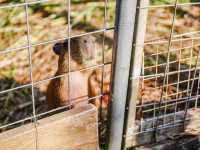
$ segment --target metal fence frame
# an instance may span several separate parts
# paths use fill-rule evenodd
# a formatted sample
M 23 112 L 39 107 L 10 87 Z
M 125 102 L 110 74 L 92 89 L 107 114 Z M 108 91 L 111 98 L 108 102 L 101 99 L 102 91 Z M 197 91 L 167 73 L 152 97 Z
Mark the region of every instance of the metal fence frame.
M 173 34 L 174 30 L 174 26 L 176 18 L 176 12 L 178 7 L 190 6 L 193 5 L 193 6 L 200 5 L 200 2 L 183 3 L 179 3 L 178 0 L 174 0 L 174 4 L 153 5 L 149 5 L 147 1 L 142 1 L 138 2 L 137 9 L 138 10 L 136 16 L 138 16 L 135 27 L 133 41 L 133 48 L 130 72 L 129 76 L 130 80 L 128 84 L 130 93 L 127 94 L 127 107 L 128 111 L 126 114 L 126 119 L 124 123 L 124 134 L 121 136 L 125 138 L 122 146 L 124 150 L 129 147 L 137 145 L 137 138 L 143 135 L 141 139 L 146 138 L 142 143 L 144 144 L 150 142 L 153 138 L 157 139 L 157 135 L 159 131 L 172 128 L 176 128 L 176 126 L 184 126 L 188 120 L 187 112 L 191 107 L 190 102 L 195 101 L 195 108 L 197 107 L 197 103 L 199 98 L 199 77 L 195 77 L 199 72 L 199 66 L 197 66 L 199 59 L 199 50 L 197 50 L 196 54 L 191 57 L 195 59 L 195 63 L 191 68 L 186 69 L 189 73 L 188 79 L 185 81 L 178 80 L 177 83 L 173 82 L 173 84 L 177 84 L 177 86 L 183 82 L 189 83 L 186 90 L 188 96 L 184 96 L 178 99 L 172 99 L 167 102 L 164 98 L 164 91 L 172 84 L 168 82 L 169 75 L 174 73 L 171 71 L 169 71 L 169 64 L 173 65 L 173 61 L 171 61 L 170 53 L 174 51 L 178 51 L 178 49 L 172 48 L 172 43 L 176 41 L 179 42 L 187 41 L 187 38 L 182 38 L 186 35 L 191 35 L 192 45 L 187 47 L 182 46 L 180 49 L 191 49 L 195 47 L 199 47 L 199 44 L 195 45 L 193 40 L 198 40 L 200 36 L 194 37 L 193 38 L 193 34 L 197 34 L 199 35 L 199 31 L 189 32 L 183 34 L 177 35 Z M 147 16 L 149 9 L 156 9 L 158 8 L 172 8 L 174 11 L 172 19 L 171 28 L 170 34 L 168 38 L 164 40 L 158 38 L 149 42 L 150 41 L 144 41 L 144 38 L 146 30 L 147 20 Z M 144 47 L 149 44 L 158 44 L 162 44 L 163 40 L 169 46 L 165 52 L 167 56 L 167 62 L 163 64 L 164 70 L 161 74 L 157 73 L 150 75 L 145 75 L 144 72 L 145 68 L 147 70 L 149 66 L 144 66 L 144 59 L 153 55 L 159 55 L 158 51 L 150 55 L 145 56 Z M 144 81 L 149 81 L 155 77 L 156 79 L 162 76 L 164 77 L 163 82 L 160 86 L 156 87 L 155 90 L 161 88 L 161 95 L 157 103 L 153 102 L 147 105 L 143 100 L 141 104 L 135 104 L 138 99 L 137 93 L 141 87 L 138 86 L 140 81 L 143 89 Z M 175 111 L 170 115 L 174 116 L 178 115 L 182 115 L 182 119 L 178 120 L 176 116 L 174 122 L 166 121 L 166 118 L 170 116 L 166 111 L 172 107 L 176 108 L 179 103 L 183 103 L 185 108 L 184 109 L 184 113 L 180 114 L 181 112 L 175 109 Z M 153 113 L 155 117 L 152 117 L 148 122 L 148 118 L 144 119 L 141 117 L 136 123 L 136 115 L 135 111 L 140 109 L 141 113 Z M 198 80 L 197 95 L 192 95 L 195 80 Z M 163 123 L 161 126 L 158 122 L 163 119 Z M 182 71 L 180 68 L 176 71 L 179 73 Z M 148 108 L 148 106 L 151 107 L 151 104 L 153 108 Z M 157 64 L 153 67 L 157 68 Z M 151 129 L 151 124 L 154 126 Z M 179 63 L 180 65 L 180 60 L 177 60 Z M 142 110 L 146 108 L 146 110 Z M 160 112 L 164 111 L 164 113 Z
M 132 134 L 140 134 L 135 131 L 135 112 L 137 108 L 136 103 L 136 93 L 138 93 L 138 88 L 140 76 L 142 65 L 142 53 L 143 47 L 147 44 L 151 44 L 154 42 L 144 42 L 148 9 L 152 8 L 169 7 L 177 9 L 178 6 L 192 5 L 200 5 L 200 2 L 190 3 L 181 3 L 162 5 L 149 6 L 147 0 L 116 0 L 116 17 L 114 43 L 114 49 L 112 77 L 113 77 L 111 93 L 111 113 L 109 143 L 109 150 L 125 149 L 131 145 L 127 139 L 128 136 Z M 32 101 L 33 111 L 32 116 L 16 122 L 0 126 L 0 129 L 5 128 L 24 121 L 33 120 L 34 125 L 37 133 L 37 118 L 44 115 L 54 112 L 58 110 L 62 110 L 71 106 L 65 106 L 40 114 L 36 114 L 35 106 L 34 89 L 35 86 L 46 81 L 66 76 L 65 74 L 34 82 L 33 78 L 32 53 L 31 48 L 36 46 L 49 44 L 64 40 L 68 40 L 69 44 L 72 38 L 76 38 L 81 36 L 85 36 L 91 34 L 104 33 L 115 28 L 113 27 L 108 27 L 107 22 L 107 10 L 108 0 L 103 1 L 105 5 L 104 16 L 104 25 L 103 29 L 100 29 L 87 33 L 80 34 L 75 36 L 71 36 L 71 19 L 70 21 L 71 13 L 71 0 L 68 0 L 67 8 L 69 12 L 67 18 L 69 25 L 66 29 L 66 33 L 68 36 L 58 39 L 50 40 L 35 44 L 31 43 L 30 29 L 28 9 L 29 5 L 33 5 L 39 3 L 44 3 L 51 0 L 39 0 L 31 1 L 25 0 L 25 2 L 21 3 L 5 5 L 0 5 L 0 9 L 19 7 L 24 7 L 26 16 L 27 44 L 26 46 L 18 47 L 1 51 L 0 54 L 8 53 L 14 51 L 18 51 L 22 49 L 28 49 L 29 58 L 28 56 L 29 63 L 30 83 L 17 87 L 6 90 L 0 91 L 0 94 L 4 94 L 22 88 L 31 87 Z M 107 64 L 104 62 L 101 64 L 79 70 L 77 71 L 83 71 L 91 69 L 103 68 Z M 163 41 L 169 43 L 169 52 L 170 50 L 170 43 L 173 41 L 171 33 L 171 39 Z M 101 94 L 86 100 L 91 100 L 97 97 L 103 97 L 103 92 Z M 168 61 L 164 65 L 168 68 L 170 62 Z M 198 99 L 190 94 L 189 98 Z M 105 40 L 103 37 L 103 51 L 105 46 L 104 44 Z M 71 73 L 70 66 L 68 75 L 70 76 Z M 153 43 L 164 42 L 159 40 Z M 158 129 L 156 124 L 156 128 L 151 130 Z M 193 69 L 197 72 L 197 68 Z M 186 96 L 186 104 L 188 100 Z M 161 105 L 158 109 L 162 109 Z M 36 138 L 36 146 L 37 144 L 37 136 Z M 187 113 L 187 105 L 186 110 L 186 115 Z M 68 45 L 70 50 L 70 43 L 69 45 Z M 162 96 L 160 100 L 162 102 Z M 173 18 L 172 27 L 174 20 Z M 156 117 L 158 120 L 159 116 Z M 104 55 L 102 59 L 104 60 Z M 164 72 L 166 73 L 168 69 Z M 192 81 L 194 81 L 193 77 Z
M 126 108 L 126 104 L 128 89 L 128 84 L 130 80 L 129 78 L 130 62 L 131 64 L 132 46 L 134 29 L 136 14 L 137 1 L 129 0 L 117 0 L 116 15 L 117 16 L 115 26 L 115 33 L 114 40 L 115 38 L 114 48 L 114 52 L 113 65 L 114 63 L 112 76 L 113 78 L 113 82 L 111 93 L 111 101 L 112 99 L 111 108 L 111 124 L 110 129 L 109 146 L 109 150 L 114 150 L 121 149 L 121 148 L 123 141 L 124 123 Z

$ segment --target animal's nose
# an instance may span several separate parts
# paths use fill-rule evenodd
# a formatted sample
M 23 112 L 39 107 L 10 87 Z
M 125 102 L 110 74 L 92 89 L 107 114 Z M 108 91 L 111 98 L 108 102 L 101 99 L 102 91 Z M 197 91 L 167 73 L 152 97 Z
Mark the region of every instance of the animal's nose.
M 61 47 L 62 49 L 62 44 L 60 43 L 56 43 L 53 47 L 53 51 L 58 55 L 60 55 Z
M 96 57 L 96 54 L 94 49 L 92 49 L 90 54 L 90 58 L 93 59 L 97 58 Z

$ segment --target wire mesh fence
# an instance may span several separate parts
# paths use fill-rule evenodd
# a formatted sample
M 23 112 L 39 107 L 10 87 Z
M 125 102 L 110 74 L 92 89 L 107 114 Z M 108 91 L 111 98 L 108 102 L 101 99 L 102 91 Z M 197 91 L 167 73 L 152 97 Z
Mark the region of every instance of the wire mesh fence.
M 107 140 L 107 129 L 109 124 L 108 111 L 110 103 L 110 86 L 113 36 L 115 13 L 115 1 L 97 1 L 61 0 L 36 0 L 14 1 L 10 2 L 2 0 L 0 4 L 0 39 L 1 37 L 0 46 L 0 100 L 0 130 L 1 132 L 21 125 L 30 122 L 34 123 L 37 130 L 37 120 L 64 110 L 66 110 L 76 107 L 85 103 L 93 103 L 99 108 L 99 127 L 100 143 L 104 145 Z M 131 134 L 137 135 L 141 133 L 155 131 L 166 128 L 185 124 L 187 117 L 187 110 L 193 108 L 198 108 L 199 104 L 199 95 L 200 83 L 199 64 L 200 30 L 199 11 L 200 1 L 187 2 L 183 1 L 168 1 L 161 4 L 156 1 L 152 0 L 149 6 L 142 6 L 138 5 L 137 10 L 148 10 L 148 15 L 145 42 L 141 45 L 133 44 L 134 47 L 143 47 L 142 58 L 142 65 L 140 79 L 139 92 L 133 94 L 139 94 L 136 103 L 136 108 L 128 108 L 136 110 L 135 122 L 136 126 Z M 65 93 L 56 93 L 57 89 L 50 84 L 56 85 L 64 81 L 65 84 L 64 89 Z M 78 96 L 73 94 L 83 88 Z M 55 97 L 56 102 L 45 97 Z M 80 44 L 81 50 L 77 51 Z M 83 44 L 89 41 L 89 45 Z M 59 55 L 57 56 L 53 51 L 53 50 Z
M 144 133 L 153 133 L 155 138 L 158 131 L 163 129 L 176 127 L 177 126 L 186 126 L 187 122 L 189 119 L 188 110 L 192 110 L 199 107 L 199 53 L 200 49 L 199 28 L 199 20 L 194 16 L 198 14 L 200 5 L 199 1 L 194 2 L 194 1 L 186 3 L 181 1 L 176 0 L 167 4 L 152 4 L 148 6 L 138 6 L 137 10 L 144 10 L 148 11 L 147 22 L 145 41 L 141 46 L 134 43 L 134 47 L 143 47 L 142 62 L 139 90 L 136 105 L 136 125 L 131 131 L 133 132 L 129 135 L 138 135 Z M 164 30 L 166 32 L 160 32 Z
M 109 107 L 110 77 L 112 58 L 112 46 L 114 23 L 113 24 L 114 16 L 110 13 L 114 11 L 115 1 L 88 1 L 58 0 L 54 1 L 50 0 L 28 0 L 22 1 L 0 1 L 1 27 L 0 66 L 1 70 L 0 107 L 0 132 L 31 122 L 35 124 L 35 128 L 37 128 L 37 120 L 56 113 L 76 107 L 82 103 L 94 103 L 99 109 L 99 132 L 101 144 L 105 143 L 107 131 L 107 112 Z M 56 56 L 52 49 L 56 50 L 61 43 L 63 50 L 62 56 Z M 87 54 L 90 55 L 94 53 L 94 57 L 85 59 L 79 62 L 83 57 L 87 57 L 82 53 L 85 49 L 88 50 Z M 64 101 L 64 103 L 59 102 L 59 105 L 53 105 L 54 101 L 48 100 L 48 94 L 59 101 Z M 62 94 L 58 93 L 53 95 L 54 92 L 59 91 L 60 85 L 55 88 L 60 83 L 64 85 Z M 50 86 L 51 82 L 55 86 Z M 79 94 L 73 94 L 79 91 Z M 79 43 L 74 44 L 77 40 Z M 91 44 L 91 39 L 94 39 Z M 82 48 L 79 52 L 80 47 Z

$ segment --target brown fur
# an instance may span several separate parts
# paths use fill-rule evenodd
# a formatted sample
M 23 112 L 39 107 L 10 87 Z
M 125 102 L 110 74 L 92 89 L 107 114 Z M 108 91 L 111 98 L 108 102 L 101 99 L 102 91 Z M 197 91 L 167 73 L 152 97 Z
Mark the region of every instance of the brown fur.
M 68 46 L 67 42 L 59 44 L 63 46 L 60 47 L 62 47 L 59 55 L 58 68 L 56 73 L 55 76 L 61 75 L 65 74 L 65 77 L 61 77 L 51 80 L 48 86 L 47 91 L 47 99 L 48 105 L 51 109 L 54 108 L 66 105 L 72 104 L 72 106 L 75 106 L 80 105 L 83 103 L 89 103 L 86 101 L 88 98 L 88 80 L 89 76 L 91 73 L 91 71 L 77 71 L 83 68 L 85 68 L 86 64 L 93 62 L 96 56 L 95 40 L 94 37 L 90 36 L 84 36 L 86 37 L 82 37 L 70 40 L 70 56 L 71 54 L 70 61 L 70 70 L 74 71 L 70 73 L 70 79 L 69 76 L 69 64 L 68 59 L 69 55 L 68 50 Z
M 90 76 L 89 75 L 88 86 L 88 94 L 90 98 L 97 96 L 99 96 L 102 92 L 103 94 L 102 98 L 96 98 L 93 102 L 94 105 L 98 107 L 102 106 L 101 107 L 105 108 L 107 107 L 109 102 L 110 84 L 111 66 L 112 65 L 106 65 L 103 70 L 102 69 L 98 69 L 94 70 Z M 103 71 L 103 81 L 102 80 L 102 71 Z M 102 88 L 102 83 L 103 83 L 103 87 Z

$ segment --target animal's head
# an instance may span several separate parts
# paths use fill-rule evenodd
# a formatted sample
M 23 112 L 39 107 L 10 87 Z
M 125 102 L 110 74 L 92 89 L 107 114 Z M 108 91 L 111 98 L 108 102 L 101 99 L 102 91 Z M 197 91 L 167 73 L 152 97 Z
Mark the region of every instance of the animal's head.
M 83 58 L 87 60 L 87 59 L 92 60 L 90 59 L 95 59 L 96 57 L 96 50 L 97 52 L 95 44 L 96 40 L 95 37 L 94 37 L 90 35 L 91 36 L 84 36 L 80 38 L 74 40 L 78 40 L 74 43 L 77 43 L 77 48 L 81 50 L 80 51 L 82 55 Z M 75 44 L 74 46 L 76 46 Z
M 97 55 L 96 44 L 95 45 L 96 40 L 94 36 L 88 35 L 90 36 L 84 36 L 76 38 L 71 38 L 70 40 L 70 44 L 69 43 L 69 40 L 66 40 L 62 43 L 56 43 L 53 48 L 54 53 L 62 57 L 65 55 L 68 55 L 63 58 L 68 58 L 69 54 L 69 45 L 70 45 L 70 52 L 71 59 L 75 60 L 76 62 L 81 64 L 86 63 L 91 60 L 95 60 Z

